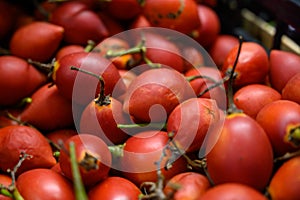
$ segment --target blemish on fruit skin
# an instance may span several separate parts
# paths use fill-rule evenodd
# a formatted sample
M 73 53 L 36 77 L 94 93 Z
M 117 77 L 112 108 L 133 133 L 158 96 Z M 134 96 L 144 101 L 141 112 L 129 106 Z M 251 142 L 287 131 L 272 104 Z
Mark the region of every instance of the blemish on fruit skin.
M 58 61 L 57 61 L 55 62 L 54 63 L 54 64 L 52 76 L 53 81 L 57 80 L 56 79 L 56 72 L 58 69 L 60 65 Z
M 286 133 L 284 137 L 284 141 L 287 143 L 289 143 L 293 146 L 295 147 L 299 147 L 300 145 L 300 124 L 294 124 L 292 125 L 288 125 L 286 129 Z

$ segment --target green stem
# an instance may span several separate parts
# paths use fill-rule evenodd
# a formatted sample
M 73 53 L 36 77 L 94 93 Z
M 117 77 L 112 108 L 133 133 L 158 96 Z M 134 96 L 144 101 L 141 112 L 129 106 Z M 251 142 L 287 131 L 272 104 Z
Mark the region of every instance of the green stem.
M 12 193 L 13 199 L 16 200 L 24 200 L 24 199 L 19 192 L 17 188 L 15 188 Z
M 91 52 L 95 46 L 95 42 L 91 40 L 88 40 L 87 45 L 84 49 L 85 52 Z
M 123 150 L 126 144 L 127 143 L 122 144 L 113 146 L 108 146 L 109 150 L 113 156 L 114 157 L 118 158 L 119 157 L 123 157 L 124 152 Z
M 162 129 L 166 128 L 166 124 L 164 123 L 144 123 L 140 124 L 117 124 L 117 127 L 120 128 L 139 128 L 148 126 L 154 128 L 164 128 Z
M 75 146 L 74 142 L 70 142 L 69 145 L 70 156 L 72 173 L 74 187 L 76 200 L 88 200 L 88 199 L 82 179 L 80 173 L 79 168 L 76 157 Z

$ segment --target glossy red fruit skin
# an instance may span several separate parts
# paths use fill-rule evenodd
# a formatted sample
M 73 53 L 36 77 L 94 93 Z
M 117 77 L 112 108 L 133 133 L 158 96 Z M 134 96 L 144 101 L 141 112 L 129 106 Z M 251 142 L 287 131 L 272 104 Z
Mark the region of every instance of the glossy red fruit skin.
M 49 19 L 50 23 L 52 23 L 63 27 L 65 31 L 63 40 L 70 44 L 77 44 L 86 45 L 88 40 L 91 40 L 97 43 L 101 41 L 101 40 L 109 35 L 109 33 L 102 21 L 97 14 L 88 7 L 85 3 L 78 1 L 69 1 L 71 2 L 66 2 L 57 7 L 51 14 Z
M 48 142 L 41 132 L 33 128 L 27 126 L 17 125 L 12 125 L 0 129 L 0 166 L 1 170 L 5 171 L 8 169 L 12 169 L 18 163 L 20 155 L 23 152 L 32 156 L 33 157 L 24 161 L 19 169 L 18 168 L 17 174 L 20 174 L 28 170 L 36 168 L 49 168 L 55 165 L 56 161 L 52 154 L 52 149 Z
M 222 74 L 217 68 L 213 67 L 202 66 L 202 67 L 195 68 L 188 70 L 185 74 L 186 77 L 196 76 L 200 75 L 204 77 L 202 78 L 197 78 L 193 80 L 189 81 L 196 95 L 198 95 L 209 87 L 218 82 L 222 81 Z M 226 95 L 225 86 L 221 84 L 221 85 L 210 90 L 202 95 L 201 97 L 206 98 L 215 99 L 219 107 L 220 108 L 224 110 L 227 108 L 227 100 Z
M 69 146 L 70 142 L 74 142 L 77 161 L 80 163 L 83 159 L 86 153 L 88 153 L 98 159 L 96 164 L 98 169 L 87 169 L 79 164 L 79 168 L 83 183 L 86 187 L 91 187 L 108 176 L 112 160 L 112 157 L 108 147 L 103 140 L 96 136 L 90 134 L 80 133 L 77 135 L 73 136 L 66 141 L 64 145 L 64 150 L 60 150 L 60 155 L 59 162 L 62 173 L 68 178 L 72 181 L 72 173 L 70 159 L 68 154 L 69 150 Z
M 182 57 L 184 61 L 184 68 L 183 73 L 187 72 L 189 70 L 203 66 L 204 66 L 205 59 L 203 53 L 198 50 L 200 49 L 195 48 L 192 46 L 184 45 L 180 45 L 182 46 L 179 46 Z
M 124 102 L 123 107 L 124 112 L 128 113 L 138 120 L 144 122 L 149 122 L 151 119 L 154 122 L 158 122 L 166 119 L 166 115 L 170 114 L 171 111 L 181 102 L 189 98 L 193 97 L 193 90 L 182 74 L 175 70 L 166 68 L 159 68 L 157 69 L 152 69 L 144 72 L 135 78 L 129 86 L 125 94 Z M 150 110 L 152 106 L 157 104 L 163 106 L 159 108 L 156 107 Z M 165 111 L 161 110 L 164 109 Z
M 300 174 L 299 170 L 300 166 L 300 156 L 296 156 L 284 162 L 275 173 L 272 178 L 268 187 L 268 192 L 270 195 L 271 199 L 276 200 L 285 199 L 294 200 L 299 199 L 300 191 L 299 193 L 300 179 L 299 180 Z
M 0 105 L 5 106 L 10 106 L 16 104 L 24 98 L 29 96 L 37 89 L 41 86 L 46 83 L 47 77 L 25 61 L 25 60 L 15 56 L 8 55 L 6 56 L 0 56 L 0 89 L 1 90 L 0 97 Z
M 80 132 L 92 134 L 97 136 L 101 138 L 105 143 L 109 145 L 113 145 L 122 144 L 130 136 L 120 128 L 118 128 L 117 124 L 128 124 L 128 120 L 129 121 L 122 108 L 122 103 L 115 99 L 110 96 L 110 101 L 111 101 L 109 105 L 100 105 L 93 101 L 86 107 L 81 116 L 80 123 Z
M 264 195 L 253 188 L 243 184 L 237 183 L 223 183 L 225 184 L 218 185 L 209 189 L 202 197 L 201 200 L 230 200 L 234 199 L 239 200 L 267 200 L 267 199 Z
M 299 69 L 300 61 L 300 56 L 293 53 L 281 50 L 271 50 L 269 58 L 270 66 L 269 77 L 271 85 L 271 86 L 279 92 L 281 92 L 285 85 L 291 77 L 300 72 L 300 67 Z
M 273 153 L 271 144 L 264 130 L 255 120 L 243 113 L 235 113 L 226 117 L 221 133 L 216 143 L 206 157 L 207 161 L 208 172 L 214 183 L 217 184 L 232 182 L 242 183 L 262 191 L 267 185 L 272 173 L 273 167 Z
M 300 72 L 299 72 L 289 79 L 289 80 L 286 84 L 284 88 L 283 88 L 281 92 L 282 94 L 282 99 L 290 100 L 295 102 L 299 104 L 300 104 L 300 89 L 299 91 L 300 83 Z
M 12 178 L 6 174 L 2 174 L 1 172 L 0 177 L 0 185 L 7 187 L 11 185 L 12 183 Z M 13 200 L 13 199 L 4 195 L 0 194 L 0 200 Z
M 227 56 L 229 52 L 234 46 L 238 45 L 239 42 L 236 36 L 222 34 L 217 36 L 214 42 L 210 45 L 209 50 L 209 54 L 215 63 L 218 68 L 221 68 L 223 64 L 223 63 Z
M 220 111 L 215 101 L 210 99 L 204 98 L 191 98 L 176 106 L 169 116 L 167 122 L 167 132 L 174 132 L 174 139 L 182 149 L 188 152 L 195 152 L 200 150 L 200 148 L 203 148 L 205 138 L 212 134 L 216 134 L 214 128 L 218 123 L 221 120 Z
M 200 26 L 200 20 L 198 15 L 197 4 L 194 0 L 182 0 L 184 1 L 176 0 L 177 1 L 171 0 L 160 1 L 152 0 L 146 0 L 142 5 L 143 13 L 152 26 L 166 28 L 171 29 L 187 34 L 189 34 Z
M 197 7 L 199 19 L 200 19 L 200 25 L 197 29 L 197 33 L 194 37 L 192 34 L 192 37 L 197 41 L 204 47 L 208 49 L 211 44 L 215 41 L 220 31 L 221 26 L 219 17 L 215 11 L 211 8 L 205 5 L 199 4 Z
M 104 80 L 105 84 L 105 95 L 111 95 L 116 98 L 124 93 L 126 89 L 125 85 L 122 81 L 117 69 L 114 64 L 107 59 L 103 57 L 96 53 L 77 52 L 75 53 L 69 54 L 56 62 L 54 67 L 53 78 L 54 82 L 57 86 L 61 94 L 66 98 L 80 105 L 85 106 L 98 96 L 100 88 L 99 80 L 95 77 L 87 74 L 70 69 L 71 66 L 74 66 L 98 75 L 101 75 Z
M 233 98 L 235 105 L 245 113 L 254 119 L 256 119 L 257 113 L 267 104 L 277 100 L 281 99 L 281 94 L 274 89 L 266 85 L 260 84 L 251 84 L 241 88 L 235 93 Z
M 74 129 L 68 128 L 64 128 L 66 129 L 59 129 L 48 132 L 45 135 L 50 141 L 57 145 L 60 145 L 62 141 L 63 143 L 71 137 L 78 134 L 78 132 Z
M 131 23 L 130 26 L 129 24 L 130 29 L 141 28 L 151 27 L 151 25 L 149 21 L 147 19 L 143 14 L 141 14 L 135 18 Z
M 40 130 L 46 131 L 50 131 L 58 129 L 65 128 L 73 127 L 74 125 L 73 119 L 72 106 L 71 102 L 60 94 L 56 85 L 49 87 L 49 84 L 45 84 L 45 85 L 36 90 L 31 97 L 32 98 L 32 102 L 26 106 L 20 115 L 20 120 L 28 123 L 32 125 Z
M 108 14 L 112 17 L 118 20 L 128 20 L 132 19 L 138 15 L 142 12 L 141 6 L 140 6 L 138 1 L 134 0 L 116 0 L 108 2 L 107 3 L 105 6 L 105 9 Z M 127 11 L 131 10 L 130 11 L 130 12 Z
M 265 80 L 269 72 L 269 63 L 268 56 L 266 51 L 260 44 L 253 42 L 243 42 L 237 65 L 235 71 L 238 74 L 234 82 L 234 87 L 237 88 L 250 84 L 260 83 L 264 83 Z M 233 67 L 234 62 L 236 58 L 239 44 L 231 49 L 226 58 L 221 69 L 224 74 Z
M 146 32 L 144 36 L 145 40 L 146 54 L 146 56 L 151 62 L 156 63 L 160 63 L 163 67 L 164 65 L 166 66 L 174 69 L 180 72 L 184 72 L 184 64 L 183 60 L 181 56 L 179 47 L 173 42 L 169 40 L 168 40 L 166 36 L 154 33 Z
M 171 198 L 175 200 L 179 200 L 186 199 L 184 200 L 200 199 L 203 195 L 211 186 L 207 177 L 199 173 L 193 172 L 183 172 L 172 177 L 166 184 L 163 191 L 168 197 L 168 194 L 174 194 L 173 198 Z M 179 190 L 174 190 L 174 185 L 179 186 Z
M 84 47 L 81 45 L 71 44 L 73 45 L 66 45 L 62 47 L 59 49 L 58 50 L 55 55 L 55 59 L 58 60 L 59 60 L 64 56 L 68 54 L 74 53 L 77 52 L 82 52 L 84 51 Z
M 115 176 L 110 176 L 98 184 L 91 188 L 88 192 L 88 196 L 90 200 L 105 199 L 128 199 L 137 200 L 142 193 L 138 187 L 133 183 L 127 179 L 121 177 Z
M 269 138 L 272 144 L 275 155 L 278 156 L 282 155 L 288 152 L 295 151 L 300 148 L 299 143 L 299 139 L 295 138 L 295 142 L 291 137 L 293 131 L 300 129 L 300 105 L 292 101 L 286 100 L 278 100 L 264 106 L 257 114 L 256 121 L 263 127 Z
M 35 61 L 44 62 L 50 61 L 55 52 L 59 47 L 62 41 L 64 34 L 64 27 L 47 22 L 40 21 L 36 21 L 23 26 L 16 30 L 13 35 L 10 41 L 9 47 L 12 54 L 19 57 L 27 59 L 31 59 Z
M 157 166 L 154 164 L 161 158 L 163 149 L 168 143 L 169 138 L 166 131 L 151 131 L 146 131 L 140 132 L 131 137 L 125 142 L 125 146 L 123 150 L 124 154 L 119 160 L 120 168 L 123 177 L 127 178 L 139 187 L 144 181 L 150 181 L 157 182 Z M 187 164 L 184 158 L 180 157 L 175 161 L 170 169 L 166 170 L 165 167 L 169 158 L 171 153 L 168 149 L 166 152 L 166 157 L 164 157 L 161 163 L 160 167 L 166 181 L 175 175 L 183 172 L 187 170 L 186 165 Z
M 54 200 L 58 200 L 62 199 L 69 200 L 75 200 L 75 194 L 73 190 L 72 184 L 62 175 L 50 169 L 39 169 L 33 169 L 23 173 L 17 178 L 16 185 L 21 195 L 24 199 L 39 200 L 37 199 Z

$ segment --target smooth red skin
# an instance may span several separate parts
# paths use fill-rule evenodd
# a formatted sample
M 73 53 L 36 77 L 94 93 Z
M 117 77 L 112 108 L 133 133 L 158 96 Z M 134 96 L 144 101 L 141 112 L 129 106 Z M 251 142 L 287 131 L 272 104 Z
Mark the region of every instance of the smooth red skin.
M 155 122 L 166 120 L 164 115 L 161 110 L 149 109 L 154 105 L 158 104 L 163 107 L 167 115 L 181 102 L 190 98 L 194 96 L 193 90 L 182 74 L 177 71 L 172 69 L 162 68 L 157 68 L 146 71 L 135 78 L 130 85 L 125 95 L 123 107 L 124 112 L 128 113 L 133 116 L 137 120 L 143 122 L 148 122 L 151 120 Z M 149 114 L 151 114 L 151 119 L 149 115 Z
M 166 195 L 175 193 L 172 199 L 177 200 L 189 200 L 200 199 L 203 195 L 211 186 L 207 177 L 199 173 L 195 172 L 183 172 L 172 177 L 166 184 L 163 190 Z M 179 186 L 179 190 L 174 190 L 174 186 Z
M 209 189 L 202 197 L 201 200 L 233 200 L 231 199 L 240 200 L 267 200 L 267 199 L 264 195 L 253 188 L 246 185 L 241 184 L 237 183 L 223 183 L 225 184 L 217 185 Z
M 299 69 L 300 61 L 300 56 L 293 53 L 281 50 L 271 50 L 269 58 L 270 66 L 269 76 L 272 87 L 278 91 L 281 92 L 285 85 L 291 77 L 300 72 L 300 67 Z
M 84 47 L 81 45 L 73 44 L 69 44 L 71 45 L 66 45 L 60 48 L 56 53 L 55 58 L 56 60 L 60 60 L 63 56 L 73 53 L 78 52 L 82 52 L 84 51 Z
M 104 199 L 108 200 L 113 199 L 128 199 L 137 200 L 142 193 L 138 187 L 133 183 L 127 179 L 120 177 L 114 176 L 110 176 L 89 190 L 88 193 L 89 200 L 93 200 Z
M 105 11 L 112 17 L 118 20 L 128 20 L 132 19 L 137 16 L 142 12 L 141 6 L 139 5 L 138 1 L 134 0 L 116 0 L 112 1 L 109 1 L 105 6 Z
M 300 174 L 300 170 L 299 172 L 300 164 L 300 156 L 296 156 L 284 162 L 277 171 L 276 171 L 271 180 L 268 188 L 268 192 L 270 195 L 271 199 L 275 200 L 284 199 L 295 200 L 299 199 L 300 191 L 299 193 L 300 178 L 299 180 Z
M 248 115 L 254 119 L 256 119 L 257 114 L 265 105 L 274 101 L 282 99 L 281 98 L 281 94 L 274 89 L 266 85 L 258 84 L 251 84 L 241 88 L 237 91 L 236 92 L 233 97 L 234 103 L 239 109 L 243 110 L 244 113 Z
M 48 20 L 48 17 L 50 17 L 41 11 L 41 10 L 46 11 L 44 12 L 50 13 L 54 11 L 57 7 L 60 4 L 55 4 L 51 2 L 45 1 L 41 2 L 40 1 L 38 5 L 39 7 L 34 8 L 34 18 L 37 20 L 42 20 L 40 21 Z
M 127 117 L 123 111 L 121 102 L 113 98 L 110 98 L 111 102 L 109 105 L 100 105 L 93 101 L 86 107 L 81 116 L 80 123 L 80 132 L 92 134 L 97 136 L 101 138 L 106 144 L 110 145 L 114 145 L 121 144 L 126 141 L 128 137 L 127 133 L 117 126 L 117 124 L 128 124 L 128 120 Z
M 113 18 L 106 13 L 99 11 L 97 14 L 103 22 L 109 33 L 108 37 L 107 38 L 110 36 L 113 36 L 122 32 L 126 30 L 122 25 L 122 23 L 120 23 L 120 21 Z
M 65 129 L 60 129 L 54 130 L 45 134 L 46 137 L 54 143 L 58 145 L 62 144 L 60 143 L 62 142 L 64 143 L 66 141 L 71 137 L 78 134 L 79 133 L 75 130 L 70 128 L 63 128 Z
M 242 46 L 237 65 L 235 71 L 238 74 L 234 82 L 234 87 L 237 88 L 250 84 L 260 83 L 264 83 L 269 72 L 269 62 L 267 53 L 263 47 L 259 44 L 254 42 L 243 42 Z M 222 68 L 222 72 L 225 74 L 227 70 L 232 69 L 234 62 L 236 58 L 239 44 L 231 49 L 226 58 L 223 64 Z
M 79 166 L 80 173 L 82 178 L 83 184 L 88 187 L 92 187 L 100 181 L 107 177 L 109 172 L 112 160 L 112 157 L 108 147 L 103 140 L 96 136 L 89 134 L 83 133 L 79 133 L 81 134 L 73 136 L 66 141 L 64 147 L 69 153 L 69 146 L 70 142 L 74 142 L 77 161 L 80 162 L 83 157 L 85 152 L 88 152 L 99 159 L 98 169 L 92 169 L 88 171 L 83 168 L 85 167 Z M 71 165 L 69 156 L 63 148 L 60 152 L 60 156 L 59 161 L 61 170 L 64 175 L 71 180 L 73 179 Z
M 68 99 L 80 105 L 86 105 L 92 101 L 93 99 L 97 97 L 100 91 L 100 85 L 99 81 L 96 77 L 80 72 L 70 69 L 70 66 L 74 66 L 80 68 L 98 75 L 101 75 L 104 80 L 105 84 L 105 95 L 111 94 L 113 97 L 117 97 L 121 95 L 125 92 L 126 88 L 125 84 L 122 81 L 118 71 L 114 64 L 113 64 L 107 59 L 103 57 L 96 53 L 78 52 L 76 53 L 69 54 L 56 62 L 53 74 L 54 83 L 57 85 L 58 89 L 63 96 Z
M 0 56 L 0 89 L 1 90 L 0 97 L 0 105 L 7 106 L 13 105 L 17 103 L 26 97 L 30 96 L 35 90 L 47 82 L 47 77 L 24 60 L 15 56 L 7 55 L 9 56 Z
M 12 178 L 9 176 L 5 174 L 0 174 L 0 184 L 7 187 L 11 185 L 12 181 Z M 12 198 L 5 196 L 1 194 L 0 195 L 0 200 L 13 200 Z
M 130 29 L 140 28 L 144 28 L 151 27 L 151 25 L 149 21 L 147 19 L 143 14 L 138 15 L 134 20 L 133 19 L 130 25 L 129 26 Z
M 193 89 L 197 95 L 208 88 L 210 86 L 216 83 L 217 82 L 222 81 L 222 74 L 217 68 L 204 66 L 202 67 L 194 68 L 187 71 L 185 74 L 186 77 L 199 75 L 206 76 L 214 80 L 214 81 L 210 80 L 206 78 L 198 78 L 191 81 L 190 82 L 191 85 Z M 209 98 L 216 100 L 219 107 L 220 108 L 225 110 L 227 107 L 227 100 L 225 88 L 224 84 L 212 89 L 207 92 L 200 97 Z
M 184 61 L 184 68 L 183 72 L 187 72 L 187 71 L 204 65 L 204 59 L 205 61 L 203 54 L 197 49 L 191 46 L 182 46 L 180 47 L 181 51 L 182 57 Z
M 146 57 L 151 61 L 154 63 L 159 63 L 166 66 L 174 69 L 180 72 L 184 72 L 184 63 L 181 55 L 180 50 L 176 44 L 170 41 L 164 36 L 157 34 L 147 32 L 145 35 Z
M 68 128 L 74 126 L 72 108 L 72 103 L 60 94 L 56 85 L 49 87 L 49 84 L 45 84 L 37 90 L 34 93 L 31 97 L 33 101 L 29 104 L 28 104 L 20 115 L 20 120 L 28 123 L 32 125 L 40 130 L 49 131 L 62 128 Z
M 208 135 L 215 134 L 213 127 L 215 126 L 220 119 L 220 111 L 215 101 L 210 99 L 202 98 L 192 98 L 183 102 L 176 107 L 174 109 L 171 113 L 168 118 L 167 125 L 167 132 L 174 132 L 174 139 L 180 146 L 184 150 L 188 152 L 195 152 L 200 150 L 204 144 L 204 140 Z
M 209 54 L 217 66 L 220 68 L 222 67 L 223 63 L 231 49 L 235 46 L 238 45 L 239 42 L 237 37 L 230 35 L 220 34 L 222 35 L 218 35 L 212 44 L 210 45 L 209 50 Z
M 289 80 L 286 84 L 284 88 L 283 87 L 281 94 L 282 92 L 282 98 L 284 99 L 293 101 L 299 104 L 300 104 L 300 89 L 299 91 L 300 83 L 300 72 L 299 72 L 289 79 Z
M 161 1 L 151 0 L 146 0 L 142 7 L 144 16 L 148 19 L 152 26 L 166 28 L 181 32 L 187 34 L 189 34 L 200 26 L 200 20 L 198 15 L 197 4 L 194 0 L 182 0 L 184 1 L 176 0 L 178 1 L 170 0 Z M 180 10 L 181 2 L 184 7 L 182 11 L 178 16 L 177 12 Z M 171 17 L 170 18 L 170 14 L 177 15 L 175 18 Z
M 200 43 L 203 47 L 207 48 L 215 41 L 217 37 L 220 32 L 221 24 L 220 25 L 220 20 L 216 12 L 211 8 L 205 5 L 201 4 L 197 6 L 198 14 L 200 21 L 200 25 L 197 29 L 197 33 L 193 38 Z
M 26 172 L 22 174 L 17 178 L 16 185 L 21 195 L 24 199 L 39 200 L 37 199 L 54 200 L 58 200 L 62 199 L 69 200 L 75 200 L 75 195 L 72 184 L 65 177 L 58 173 L 49 169 L 34 169 Z
M 63 40 L 68 43 L 75 44 L 86 45 L 88 40 L 91 40 L 97 43 L 101 41 L 101 40 L 109 35 L 109 33 L 102 21 L 96 13 L 89 8 L 86 4 L 79 1 L 69 1 L 71 2 L 66 2 L 58 6 L 51 14 L 49 20 L 52 23 L 63 27 L 65 31 Z
M 273 154 L 272 147 L 267 135 L 262 127 L 253 119 L 245 114 L 241 113 L 242 114 L 232 114 L 226 117 L 223 128 L 222 128 L 219 139 L 212 149 L 207 155 L 207 169 L 210 176 L 215 184 L 234 182 L 245 184 L 261 191 L 266 187 L 271 176 L 273 168 Z
M 61 43 L 64 35 L 64 28 L 61 26 L 46 22 L 36 21 L 23 26 L 18 29 L 14 32 L 10 41 L 9 48 L 13 56 L 14 55 L 23 58 L 41 62 L 46 62 L 50 60 Z
M 20 174 L 28 170 L 36 168 L 49 168 L 55 165 L 56 161 L 52 154 L 52 150 L 50 145 L 41 132 L 36 129 L 27 126 L 17 125 L 12 125 L 0 129 L 0 166 L 1 170 L 5 171 L 8 169 L 12 169 L 18 163 L 21 152 L 25 152 L 33 157 L 24 161 L 18 170 L 16 174 Z
M 126 144 L 123 150 L 124 152 L 123 156 L 120 158 L 119 162 L 122 175 L 124 177 L 131 181 L 139 187 L 143 182 L 148 181 L 157 182 L 157 167 L 155 164 L 156 161 L 159 161 L 162 155 L 162 149 L 167 145 L 169 137 L 168 138 L 167 132 L 161 131 L 153 131 L 148 131 L 140 132 L 129 138 L 125 143 Z M 163 176 L 164 174 L 165 181 L 169 180 L 170 178 L 179 173 L 181 173 L 187 170 L 186 161 L 183 157 L 179 157 L 172 165 L 172 166 L 168 171 L 164 168 L 168 159 L 170 158 L 170 151 L 166 151 L 167 156 L 162 160 L 161 165 L 161 169 Z
M 286 100 L 278 100 L 268 104 L 261 109 L 257 114 L 256 121 L 263 127 L 269 138 L 272 144 L 275 155 L 279 156 L 284 154 L 288 152 L 294 151 L 300 148 L 300 146 L 295 146 L 291 143 L 285 138 L 288 133 L 289 127 L 294 126 L 300 126 L 300 105 L 292 101 Z
M 124 69 L 120 69 L 118 70 L 120 74 L 120 75 L 124 82 L 126 86 L 127 89 L 131 83 L 137 76 L 134 72 L 129 70 Z

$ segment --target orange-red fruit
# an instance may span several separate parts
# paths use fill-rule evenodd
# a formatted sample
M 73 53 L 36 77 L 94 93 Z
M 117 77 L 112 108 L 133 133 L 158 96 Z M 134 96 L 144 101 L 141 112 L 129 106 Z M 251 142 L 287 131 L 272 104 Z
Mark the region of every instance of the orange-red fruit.
M 123 149 L 123 155 L 120 159 L 120 167 L 122 175 L 134 183 L 138 186 L 144 182 L 147 181 L 157 182 L 157 168 L 159 167 L 166 181 L 175 175 L 182 172 L 186 171 L 186 160 L 182 157 L 175 156 L 176 160 L 172 159 L 171 155 L 171 151 L 167 148 L 169 138 L 167 132 L 163 131 L 144 131 L 138 133 L 126 140 L 125 145 Z M 166 167 L 168 163 L 171 164 L 172 162 L 172 167 L 168 170 Z M 155 163 L 161 159 L 160 165 Z
M 289 52 L 281 50 L 272 50 L 270 53 L 269 62 L 270 60 L 270 70 L 269 74 L 270 82 L 273 88 L 280 92 L 291 77 L 300 72 L 300 56 L 296 54 Z
M 0 105 L 7 106 L 13 105 L 17 103 L 26 97 L 30 96 L 37 88 L 46 83 L 47 77 L 36 69 L 31 65 L 24 60 L 15 56 L 1 56 L 0 59 L 0 92 L 1 90 L 0 97 Z
M 242 183 L 259 190 L 263 190 L 267 186 L 273 170 L 273 153 L 271 144 L 264 130 L 255 120 L 243 113 L 234 113 L 226 117 L 223 128 L 217 141 L 210 152 L 206 155 L 207 161 L 208 172 L 214 183 L 217 184 L 232 182 Z
M 167 196 L 173 194 L 173 198 L 171 199 L 178 200 L 187 200 L 200 199 L 204 194 L 211 186 L 207 177 L 199 173 L 193 172 L 184 172 L 176 175 L 171 178 L 166 184 L 163 191 Z
M 151 24 L 153 26 L 171 29 L 187 34 L 189 34 L 200 26 L 200 22 L 198 14 L 197 5 L 196 1 L 192 0 L 166 0 L 162 1 L 150 0 L 146 0 L 142 5 L 143 11 L 142 9 L 144 15 Z
M 120 128 L 118 128 L 117 124 L 127 124 L 128 121 L 122 109 L 122 103 L 117 100 L 111 97 L 110 98 L 110 104 L 106 105 L 100 105 L 96 103 L 98 102 L 93 101 L 89 104 L 87 106 L 82 113 L 79 125 L 80 132 L 84 133 L 88 133 L 100 137 L 105 143 L 109 145 L 120 144 L 124 142 L 129 136 Z
M 217 66 L 217 67 L 221 68 L 221 67 L 229 52 L 234 46 L 238 45 L 239 41 L 238 41 L 237 37 L 231 35 L 227 35 L 221 34 L 223 35 L 218 35 L 214 42 L 211 45 L 209 49 L 209 53 L 211 57 Z
M 143 194 L 142 193 L 138 187 L 133 183 L 127 179 L 120 177 L 114 176 L 110 176 L 101 182 L 90 189 L 88 193 L 89 200 L 108 199 L 139 199 L 139 195 Z
M 300 156 L 296 156 L 298 157 L 291 158 L 290 160 L 285 161 L 275 173 L 272 178 L 269 185 L 268 189 L 268 193 L 269 193 L 272 200 L 279 200 L 284 199 L 295 200 L 299 199 L 300 193 L 300 189 L 299 191 L 300 185 Z
M 293 101 L 299 104 L 300 104 L 300 72 L 299 72 L 289 79 L 285 86 L 282 90 L 282 98 L 285 99 Z
M 31 97 L 33 101 L 29 104 L 28 104 L 20 115 L 20 120 L 28 123 L 32 125 L 40 130 L 44 130 L 51 131 L 56 129 L 72 127 L 74 123 L 73 120 L 72 107 L 72 103 L 67 99 L 60 94 L 56 85 L 50 86 L 49 88 L 49 84 L 45 84 L 45 85 L 36 90 Z
M 300 128 L 300 105 L 292 101 L 286 100 L 277 100 L 266 105 L 259 111 L 257 115 L 256 120 L 263 128 L 267 134 L 270 140 L 273 147 L 274 153 L 278 156 L 282 155 L 288 152 L 294 151 L 300 148 L 299 141 L 300 143 L 300 138 L 299 134 Z
M 98 182 L 106 178 L 109 172 L 112 160 L 112 157 L 108 147 L 103 140 L 96 136 L 89 134 L 81 133 L 71 137 L 65 141 L 63 150 L 61 148 L 59 162 L 61 170 L 64 175 L 71 180 L 73 180 L 72 170 L 71 166 L 69 150 L 70 150 L 70 143 L 73 142 L 75 147 L 75 153 L 76 159 L 79 164 L 79 169 L 83 184 L 88 187 L 92 187 Z
M 166 120 L 166 118 L 177 105 L 187 99 L 193 97 L 193 90 L 182 74 L 177 71 L 173 69 L 161 68 L 156 69 L 152 69 L 144 72 L 135 78 L 129 86 L 124 98 L 123 110 L 131 115 L 136 119 L 145 122 L 150 122 L 150 120 L 157 121 L 155 122 Z
M 267 199 L 264 195 L 253 188 L 243 184 L 237 183 L 223 183 L 225 184 L 218 185 L 209 189 L 202 197 L 201 200 L 251 200 L 267 200 Z
M 50 145 L 44 136 L 36 129 L 27 126 L 19 125 L 12 125 L 0 129 L 0 166 L 1 170 L 13 169 L 18 162 L 22 153 L 23 152 L 31 156 L 30 158 L 25 160 L 20 167 L 16 173 L 20 174 L 25 171 L 36 168 L 49 168 L 55 165 L 56 161 L 52 154 L 52 150 Z
M 167 125 L 167 132 L 174 132 L 174 139 L 180 146 L 184 150 L 188 152 L 192 152 L 199 151 L 204 146 L 207 148 L 204 142 L 206 138 L 211 135 L 217 133 L 213 130 L 217 125 L 221 119 L 220 112 L 215 100 L 204 98 L 191 98 L 176 106 L 171 113 L 168 118 Z
M 60 199 L 69 200 L 75 200 L 75 194 L 73 188 L 72 183 L 67 180 L 64 176 L 50 169 L 32 169 L 22 174 L 18 177 L 16 182 L 16 186 L 19 192 L 24 199 L 30 199 L 32 200 L 36 199 L 53 200 L 62 200 Z
M 273 102 L 273 101 L 281 99 L 281 94 L 274 89 L 266 85 L 258 84 L 250 84 L 239 89 L 234 95 L 234 102 L 237 107 L 242 110 L 246 114 L 255 119 L 257 114 L 260 110 L 262 108 L 267 104 Z
M 253 42 L 243 42 L 242 45 L 241 50 L 236 67 L 235 72 L 237 75 L 234 82 L 234 86 L 237 88 L 250 84 L 259 83 L 263 83 L 265 80 L 269 72 L 269 63 L 268 56 L 266 51 L 260 44 Z M 223 64 L 222 71 L 225 75 L 226 71 L 231 70 L 233 66 L 236 59 L 239 45 L 235 45 L 228 54 Z
M 54 9 L 49 18 L 49 21 L 52 23 L 63 27 L 65 31 L 63 40 L 70 44 L 77 44 L 86 45 L 89 39 L 97 43 L 101 41 L 103 38 L 107 37 L 109 33 L 102 21 L 96 13 L 87 6 L 88 5 L 81 1 L 69 1 L 61 4 Z
M 59 46 L 63 38 L 64 34 L 64 28 L 60 26 L 51 23 L 39 21 L 34 22 L 30 23 L 21 27 L 15 31 L 10 42 L 10 50 L 12 54 L 26 59 L 31 59 L 35 61 L 46 62 L 50 60 Z
M 216 39 L 220 31 L 221 26 L 220 21 L 220 20 L 217 14 L 213 9 L 208 6 L 207 6 L 200 4 L 197 9 L 198 9 L 198 13 L 200 21 L 200 25 L 197 30 L 195 37 L 194 35 L 195 40 L 199 42 L 203 47 L 208 48 Z

